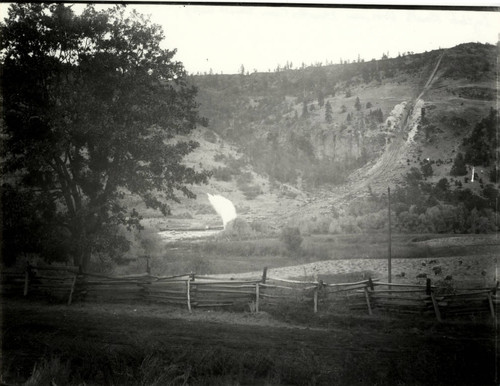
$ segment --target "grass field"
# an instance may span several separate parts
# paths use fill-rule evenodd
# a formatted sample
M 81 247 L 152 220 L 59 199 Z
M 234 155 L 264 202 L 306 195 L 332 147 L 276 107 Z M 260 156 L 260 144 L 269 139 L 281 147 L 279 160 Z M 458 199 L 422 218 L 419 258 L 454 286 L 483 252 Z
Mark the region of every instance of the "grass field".
M 9 385 L 23 382 L 27 385 L 326 385 L 492 385 L 496 383 L 495 326 L 491 321 L 457 322 L 442 324 L 411 318 L 390 318 L 382 316 L 329 316 L 319 313 L 299 323 L 287 324 L 275 322 L 272 316 L 264 314 L 236 314 L 228 312 L 189 312 L 157 305 L 138 305 L 82 304 L 69 307 L 58 305 L 37 304 L 21 301 L 2 303 L 2 383 Z
M 197 241 L 179 241 L 166 244 L 160 240 L 156 240 L 157 247 L 151 255 L 152 273 L 157 275 L 180 274 L 192 271 L 199 274 L 221 274 L 260 271 L 265 267 L 273 268 L 300 265 L 318 261 L 348 259 L 386 259 L 388 255 L 388 236 L 384 233 L 374 233 L 370 234 L 334 235 L 315 235 L 305 236 L 299 251 L 294 252 L 288 251 L 278 237 L 259 237 L 240 240 L 211 237 Z M 495 255 L 500 249 L 500 239 L 493 235 L 402 234 L 394 234 L 392 238 L 392 258 L 397 259 L 426 259 L 483 255 Z M 145 260 L 139 260 L 129 265 L 117 268 L 117 273 L 136 273 L 145 271 Z

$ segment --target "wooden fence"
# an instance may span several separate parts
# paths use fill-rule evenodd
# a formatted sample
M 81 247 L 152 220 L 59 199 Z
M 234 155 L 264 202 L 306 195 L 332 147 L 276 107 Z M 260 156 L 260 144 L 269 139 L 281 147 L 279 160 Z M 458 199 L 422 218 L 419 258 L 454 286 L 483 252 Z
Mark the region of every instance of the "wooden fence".
M 375 310 L 402 313 L 412 313 L 432 315 L 439 321 L 461 315 L 488 313 L 495 319 L 496 308 L 500 303 L 498 288 L 499 283 L 490 288 L 453 289 L 433 286 L 430 279 L 423 285 L 387 283 L 371 278 L 362 281 L 350 283 L 326 283 L 322 281 L 302 281 L 268 277 L 265 268 L 262 277 L 243 279 L 231 279 L 206 276 L 198 276 L 193 273 L 175 276 L 162 277 L 145 274 L 122 276 L 111 276 L 80 272 L 77 267 L 63 266 L 27 266 L 24 272 L 1 271 L 1 296 L 18 295 L 48 298 L 60 301 L 64 300 L 69 305 L 74 301 L 138 301 L 159 302 L 184 306 L 190 311 L 194 308 L 209 307 L 249 307 L 252 313 L 288 302 L 305 304 L 315 313 L 320 309 L 333 309 L 366 310 L 371 316 Z

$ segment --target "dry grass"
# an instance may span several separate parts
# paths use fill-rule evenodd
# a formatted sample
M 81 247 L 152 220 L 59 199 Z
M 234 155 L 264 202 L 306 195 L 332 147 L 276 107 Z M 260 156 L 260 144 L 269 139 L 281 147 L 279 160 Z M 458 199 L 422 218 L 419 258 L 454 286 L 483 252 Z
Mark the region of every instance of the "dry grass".
M 30 384 L 47 385 L 119 384 L 124 385 L 224 385 L 255 384 L 266 385 L 445 384 L 491 384 L 494 379 L 494 326 L 490 323 L 472 323 L 457 322 L 438 325 L 432 321 L 405 317 L 393 318 L 377 316 L 342 315 L 330 312 L 312 315 L 310 310 L 283 306 L 274 316 L 313 328 L 307 328 L 290 325 L 286 328 L 261 325 L 242 325 L 182 318 L 179 314 L 158 306 L 125 307 L 117 305 L 89 305 L 78 307 L 46 306 L 24 303 L 5 303 L 4 310 L 2 381 L 8 384 L 18 384 L 26 381 Z

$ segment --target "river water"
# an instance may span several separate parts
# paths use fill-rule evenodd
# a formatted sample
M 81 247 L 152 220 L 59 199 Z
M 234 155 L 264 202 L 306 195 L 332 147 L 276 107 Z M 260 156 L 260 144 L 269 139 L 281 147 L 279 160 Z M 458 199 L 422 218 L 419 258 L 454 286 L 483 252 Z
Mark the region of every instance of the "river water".
M 221 229 L 192 230 L 186 229 L 173 229 L 159 232 L 158 234 L 166 243 L 170 243 L 183 240 L 202 241 L 207 238 L 215 235 L 222 231 Z

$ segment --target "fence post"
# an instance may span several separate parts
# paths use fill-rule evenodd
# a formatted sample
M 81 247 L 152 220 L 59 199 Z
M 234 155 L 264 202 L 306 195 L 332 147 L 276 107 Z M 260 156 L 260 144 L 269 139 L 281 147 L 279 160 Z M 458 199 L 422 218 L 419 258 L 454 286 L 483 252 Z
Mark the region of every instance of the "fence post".
M 259 307 L 260 289 L 260 285 L 257 281 L 256 286 L 256 290 L 255 288 L 256 293 L 255 294 L 256 298 L 255 303 L 255 312 L 258 313 L 259 311 Z
M 318 283 L 314 290 L 314 313 L 317 313 L 318 309 L 318 299 L 319 293 L 324 285 L 323 280 L 318 280 Z
M 426 283 L 426 292 L 429 296 L 430 295 L 435 313 L 436 317 L 439 322 L 443 321 L 442 320 L 438 304 L 435 298 L 434 294 L 432 290 L 431 283 L 431 279 L 427 278 Z
M 427 278 L 426 281 L 426 295 L 429 295 L 430 296 L 432 292 L 431 285 L 431 279 Z
M 268 267 L 264 267 L 263 272 L 262 279 L 262 283 L 265 284 L 267 279 L 267 273 Z
M 318 307 L 318 286 L 316 286 L 314 290 L 314 294 L 313 298 L 314 302 L 314 313 L 317 313 Z
M 191 279 L 189 277 L 186 281 L 187 300 L 187 304 L 189 312 L 192 312 L 191 307 L 190 290 L 190 283 Z
M 497 296 L 497 291 L 500 283 L 498 280 L 496 283 L 496 286 L 492 288 L 492 289 L 488 294 L 488 299 L 490 311 L 493 319 L 497 318 L 496 317 L 495 312 L 495 308 L 493 302 L 493 295 Z
M 69 296 L 67 304 L 68 306 L 71 305 L 72 301 L 72 297 L 74 292 L 75 286 L 77 279 L 77 274 L 75 274 L 73 279 Z
M 372 315 L 372 309 L 368 289 L 365 285 L 364 291 L 367 304 L 368 311 L 369 315 Z
M 492 318 L 495 319 L 495 312 L 493 303 L 492 298 L 492 292 L 489 292 L 488 294 L 488 298 L 489 306 Z
M 25 278 L 24 285 L 23 296 L 25 297 L 28 295 L 29 283 L 31 271 L 31 267 L 29 262 L 27 262 L 25 273 Z

